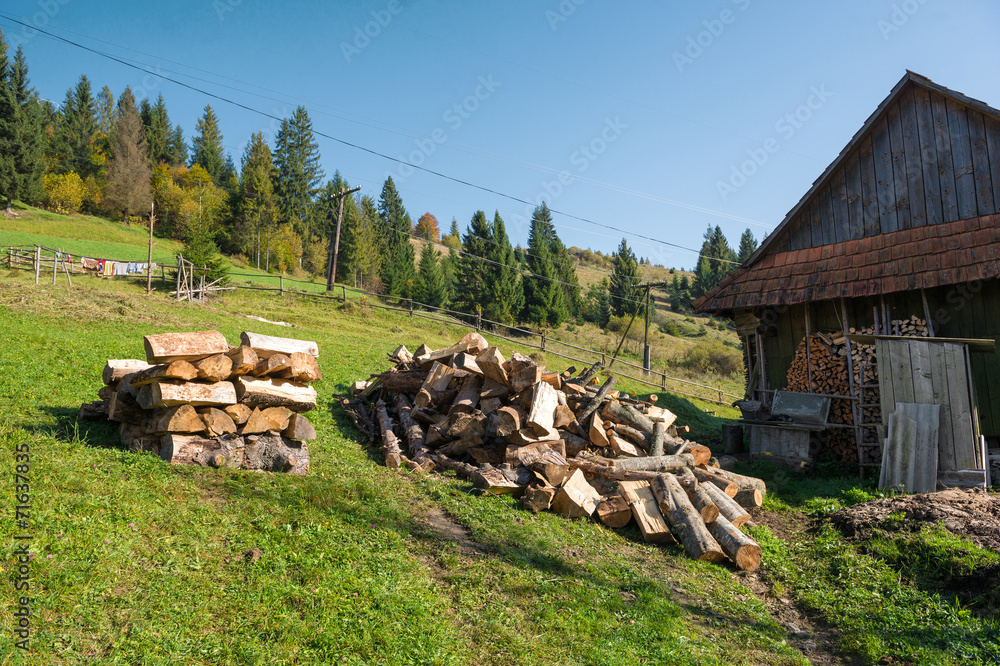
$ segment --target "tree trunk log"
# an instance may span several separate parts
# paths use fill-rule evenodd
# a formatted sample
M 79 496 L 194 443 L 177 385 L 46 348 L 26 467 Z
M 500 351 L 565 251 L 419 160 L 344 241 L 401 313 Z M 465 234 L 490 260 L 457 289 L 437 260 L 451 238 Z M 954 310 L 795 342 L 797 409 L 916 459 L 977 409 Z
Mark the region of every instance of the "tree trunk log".
M 648 471 L 662 473 L 666 472 L 674 473 L 693 466 L 693 460 L 686 454 L 679 456 L 641 457 L 626 459 L 618 459 L 614 460 L 614 467 L 620 469 L 638 471 Z
M 282 354 L 289 355 L 295 352 L 306 353 L 316 357 L 320 354 L 316 342 L 276 337 L 247 332 L 242 332 L 241 337 L 241 344 L 253 348 L 258 357 L 265 358 L 275 354 Z
M 239 402 L 252 408 L 259 407 L 285 406 L 295 412 L 303 413 L 316 408 L 317 392 L 310 386 L 297 384 L 286 380 L 278 379 L 260 379 L 241 375 L 233 380 Z
M 203 381 L 214 382 L 222 381 L 228 379 L 232 374 L 233 366 L 233 362 L 231 358 L 225 354 L 219 354 L 193 362 L 192 365 L 196 370 L 198 379 Z
M 666 436 L 667 426 L 665 422 L 661 419 L 654 423 L 654 427 L 652 439 L 650 446 L 650 456 L 657 457 L 664 455 L 664 440 Z
M 646 433 L 652 434 L 654 430 L 652 421 L 646 416 L 642 414 L 630 406 L 613 400 L 606 403 L 601 413 L 604 418 L 619 423 L 629 426 Z
M 720 516 L 716 522 L 708 526 L 708 529 L 727 555 L 741 570 L 754 571 L 759 568 L 762 556 L 762 549 L 755 541 L 741 532 L 736 526 L 723 516 Z
M 430 449 L 426 446 L 424 433 L 420 425 L 411 418 L 411 405 L 403 394 L 395 394 L 394 399 L 397 413 L 407 438 L 410 455 L 410 459 L 422 468 L 432 468 L 434 464 Z
M 706 524 L 710 524 L 716 520 L 720 513 L 718 508 L 705 488 L 699 486 L 698 481 L 689 469 L 681 472 L 676 475 L 678 482 L 685 491 L 692 504 L 699 513 Z
M 747 476 L 725 470 L 717 469 L 715 473 L 738 484 L 738 490 L 744 490 L 755 489 L 759 490 L 762 496 L 766 494 L 767 491 L 765 482 L 759 478 Z
M 190 363 L 186 361 L 176 361 L 169 363 L 155 365 L 128 375 L 121 380 L 135 388 L 149 384 L 160 379 L 175 379 L 183 381 L 194 380 L 198 375 L 198 370 Z
M 568 465 L 573 468 L 582 470 L 586 473 L 617 481 L 649 481 L 657 476 L 657 472 L 627 470 L 603 465 L 590 461 L 572 457 L 567 459 Z
M 617 380 L 615 376 L 610 376 L 602 386 L 596 395 L 578 415 L 577 420 L 583 424 L 590 415 L 600 409 L 608 393 L 613 387 Z
M 188 361 L 197 360 L 221 353 L 226 354 L 230 348 L 222 333 L 215 331 L 202 331 L 198 332 L 170 333 L 144 336 L 144 345 L 148 362 L 152 364 L 169 363 L 178 360 L 184 360 Z
M 720 470 L 716 468 L 711 472 L 697 468 L 694 468 L 693 472 L 698 481 L 704 484 L 711 483 L 721 489 L 725 494 L 731 498 L 735 496 L 738 490 L 737 484 L 715 473 Z
M 600 501 L 597 506 L 596 513 L 600 521 L 606 526 L 610 528 L 621 528 L 626 526 L 632 520 L 632 511 L 629 505 L 624 498 L 619 495 L 615 495 L 605 498 Z
M 751 489 L 738 490 L 733 499 L 743 507 L 748 510 L 762 506 L 764 497 L 762 493 L 757 488 L 749 488 Z
M 665 543 L 674 542 L 675 540 L 660 510 L 649 481 L 619 481 L 619 487 L 623 497 L 629 505 L 645 541 L 656 543 Z
M 428 373 L 422 370 L 400 372 L 390 371 L 380 374 L 382 387 L 389 391 L 395 392 L 416 393 L 422 388 L 423 384 L 427 377 Z
M 256 365 L 259 359 L 255 351 L 250 346 L 241 346 L 230 349 L 227 354 L 232 363 L 232 374 L 237 376 L 248 374 Z
M 737 503 L 713 483 L 705 483 L 700 486 L 700 489 L 704 490 L 718 509 L 719 513 L 738 528 L 749 521 L 751 517 L 742 506 Z
M 219 382 L 212 384 L 203 384 L 190 382 L 184 383 L 171 383 L 160 381 L 155 381 L 141 389 L 138 398 L 138 402 L 143 409 L 155 409 L 186 404 L 193 406 L 225 406 L 237 403 L 236 390 L 231 382 Z
M 376 414 L 382 436 L 385 459 L 386 466 L 390 468 L 399 468 L 401 464 L 401 457 L 402 453 L 398 439 L 393 431 L 393 427 L 391 419 L 388 414 L 384 401 L 380 400 L 376 402 Z
M 717 562 L 725 558 L 725 554 L 721 547 L 712 536 L 702 519 L 700 514 L 691 503 L 686 493 L 672 474 L 662 474 L 652 481 L 650 485 L 662 514 L 671 525 L 675 535 L 682 544 L 688 557 L 700 561 Z
M 105 385 L 110 385 L 115 384 L 127 375 L 148 369 L 154 366 L 144 361 L 132 359 L 112 359 L 107 361 L 102 374 L 102 380 Z

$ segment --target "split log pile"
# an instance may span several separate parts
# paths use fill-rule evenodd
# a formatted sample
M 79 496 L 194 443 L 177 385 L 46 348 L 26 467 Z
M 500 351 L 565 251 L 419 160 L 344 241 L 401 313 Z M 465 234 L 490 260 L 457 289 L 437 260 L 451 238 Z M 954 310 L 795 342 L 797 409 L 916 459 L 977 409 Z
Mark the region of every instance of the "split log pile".
M 243 332 L 240 346 L 231 347 L 217 330 L 144 336 L 146 360 L 108 360 L 102 375 L 104 385 L 98 393 L 100 400 L 81 406 L 82 418 L 104 418 L 117 424 L 122 443 L 132 451 L 148 451 L 171 463 L 259 470 L 305 475 L 309 467 L 308 441 L 316 438 L 315 430 L 303 413 L 316 408 L 317 394 L 311 384 L 322 378 L 317 359 L 319 351 L 316 343 Z
M 810 385 L 805 338 L 800 344 L 787 374 L 787 390 L 791 391 L 846 396 L 851 395 L 847 357 L 847 339 L 842 331 L 814 333 L 810 338 L 808 357 L 812 381 Z M 863 404 L 860 415 L 862 424 L 879 424 L 882 420 L 875 345 L 851 342 L 851 362 L 856 396 L 860 390 Z M 842 463 L 858 463 L 858 456 L 856 436 L 853 429 L 844 428 L 828 432 L 823 446 L 834 453 Z M 888 325 L 893 335 L 926 337 L 930 334 L 925 320 L 912 315 L 906 320 L 894 320 Z M 851 400 L 833 398 L 828 423 L 855 425 Z M 878 441 L 875 427 L 862 428 L 864 442 L 873 444 Z M 851 334 L 876 335 L 875 326 L 864 328 L 849 328 Z
M 352 386 L 352 397 L 341 400 L 343 407 L 372 443 L 380 439 L 387 466 L 418 471 L 451 470 L 486 492 L 518 496 L 524 508 L 535 512 L 550 510 L 566 517 L 591 517 L 614 529 L 635 521 L 647 542 L 680 543 L 689 557 L 709 561 L 731 560 L 742 569 L 756 569 L 760 562 L 760 547 L 738 529 L 750 519 L 749 509 L 761 506 L 766 488 L 762 481 L 719 469 L 710 449 L 682 437 L 689 428 L 675 424 L 675 415 L 655 405 L 656 395 L 642 402 L 614 389 L 615 376 L 597 384 L 598 363 L 578 375 L 573 367 L 559 374 L 516 352 L 509 360 L 478 333 L 470 333 L 453 346 L 433 351 L 423 345 L 413 353 L 401 346 L 388 356 L 395 367 Z

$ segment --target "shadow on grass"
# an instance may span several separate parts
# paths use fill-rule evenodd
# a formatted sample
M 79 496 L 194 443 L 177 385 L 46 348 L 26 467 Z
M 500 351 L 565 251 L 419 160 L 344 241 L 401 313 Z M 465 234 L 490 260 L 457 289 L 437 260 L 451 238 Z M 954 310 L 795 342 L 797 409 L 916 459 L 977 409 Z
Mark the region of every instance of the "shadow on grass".
M 57 440 L 69 443 L 78 442 L 96 448 L 122 449 L 116 424 L 103 419 L 95 420 L 90 420 L 79 418 L 79 408 L 52 406 L 45 406 L 41 409 L 51 417 L 52 422 L 44 423 L 23 423 L 19 426 L 34 434 L 50 436 Z

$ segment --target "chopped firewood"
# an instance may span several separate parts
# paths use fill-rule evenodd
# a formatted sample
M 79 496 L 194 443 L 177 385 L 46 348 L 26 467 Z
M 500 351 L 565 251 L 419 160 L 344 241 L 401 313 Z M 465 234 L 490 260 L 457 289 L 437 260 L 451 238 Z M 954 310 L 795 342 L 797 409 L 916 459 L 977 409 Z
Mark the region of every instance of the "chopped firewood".
M 153 367 L 152 365 L 144 361 L 132 359 L 112 359 L 107 361 L 102 374 L 102 380 L 105 385 L 110 385 L 115 384 L 127 375 L 135 373 Z
M 468 334 L 457 343 L 449 347 L 416 355 L 414 360 L 421 365 L 434 361 L 446 361 L 460 353 L 468 353 L 474 355 L 484 350 L 488 347 L 487 341 L 479 333 L 473 332 Z
M 232 374 L 237 376 L 248 374 L 256 365 L 259 359 L 255 351 L 250 346 L 239 346 L 231 349 L 227 352 L 227 356 L 231 359 L 232 365 Z
M 297 413 L 291 413 L 288 419 L 288 424 L 281 434 L 288 439 L 302 441 L 317 439 L 317 434 L 314 427 L 304 415 Z
M 525 487 L 514 482 L 508 479 L 499 469 L 491 467 L 487 468 L 485 466 L 475 472 L 472 476 L 474 484 L 476 487 L 494 494 L 512 494 L 518 497 L 524 493 Z
M 732 523 L 724 516 L 719 515 L 718 520 L 708 526 L 709 531 L 726 554 L 741 570 L 754 571 L 759 568 L 762 556 L 762 549 L 754 540 L 741 532 L 737 526 Z
M 602 499 L 598 504 L 596 509 L 596 513 L 600 521 L 606 526 L 612 528 L 621 528 L 626 526 L 632 520 L 632 511 L 629 505 L 621 495 L 613 495 Z
M 476 363 L 486 377 L 498 384 L 509 387 L 510 385 L 507 372 L 504 367 L 505 359 L 497 347 L 490 347 L 478 355 L 475 360 Z
M 559 374 L 556 372 L 547 371 L 542 373 L 541 380 L 545 383 L 549 385 L 555 390 L 561 389 L 561 380 Z
M 218 354 L 207 358 L 192 362 L 192 364 L 197 371 L 197 378 L 201 380 L 212 382 L 222 381 L 232 376 L 233 362 L 226 354 Z
M 622 496 L 628 504 L 646 542 L 661 543 L 673 542 L 674 538 L 660 510 L 659 506 L 648 481 L 619 481 L 619 485 Z
M 253 410 L 248 405 L 241 404 L 225 406 L 224 410 L 226 413 L 233 421 L 237 425 L 243 425 L 249 417 Z
M 455 369 L 451 367 L 438 362 L 434 362 L 426 378 L 420 389 L 431 391 L 442 391 L 447 390 L 455 373 Z
M 583 472 L 577 468 L 570 476 L 558 491 L 553 499 L 552 506 L 552 511 L 567 518 L 588 517 L 594 513 L 601 498 L 600 494 L 587 482 Z
M 709 471 L 695 468 L 693 472 L 699 482 L 704 484 L 711 483 L 722 490 L 725 494 L 731 498 L 735 496 L 738 490 L 737 484 L 719 475 Z
M 128 375 L 121 380 L 135 388 L 146 385 L 161 379 L 175 379 L 185 381 L 195 379 L 198 375 L 198 371 L 191 363 L 182 360 L 157 365 Z
M 608 393 L 617 381 L 617 377 L 611 376 L 605 382 L 597 393 L 587 406 L 578 415 L 578 421 L 584 423 L 589 416 L 601 408 Z
M 654 479 L 650 485 L 661 512 L 673 528 L 672 531 L 684 547 L 685 553 L 692 559 L 701 561 L 716 562 L 724 560 L 725 554 L 721 547 L 712 536 L 702 519 L 700 514 L 693 506 L 674 475 L 670 474 L 663 474 Z
M 603 448 L 611 445 L 608 438 L 603 420 L 599 412 L 593 412 L 589 433 L 590 442 L 596 447 Z
M 101 401 L 107 401 L 111 399 L 112 394 L 117 393 L 117 382 L 116 384 L 103 386 L 98 390 L 98 396 Z
M 562 428 L 568 426 L 577 422 L 576 416 L 568 406 L 561 404 L 557 404 L 553 420 L 553 427 L 558 428 Z
M 488 398 L 482 399 L 481 397 L 479 404 L 481 411 L 488 414 L 497 413 L 503 406 L 502 400 L 499 398 Z
M 83 403 L 79 411 L 79 418 L 89 420 L 107 419 L 108 415 L 108 401 L 104 400 L 99 400 L 87 403 Z
M 652 439 L 650 446 L 650 456 L 660 456 L 664 454 L 664 440 L 666 436 L 667 429 L 667 425 L 663 419 L 657 419 L 654 423 L 654 429 Z
M 646 471 L 662 473 L 667 472 L 675 473 L 692 466 L 693 462 L 690 457 L 683 456 L 671 456 L 667 455 L 656 457 L 640 457 L 625 459 L 617 459 L 613 462 L 615 467 L 621 469 L 637 471 Z
M 289 355 L 295 352 L 307 353 L 315 357 L 319 355 L 318 347 L 315 342 L 268 336 L 244 331 L 241 335 L 241 345 L 252 347 L 259 357 L 265 358 L 275 354 Z
M 420 389 L 415 396 L 414 404 L 417 409 L 426 409 L 436 407 L 440 405 L 447 405 L 452 403 L 457 393 L 455 390 L 450 389 L 442 391 L 432 391 L 425 389 Z
M 255 408 L 250 415 L 245 423 L 239 429 L 239 434 L 243 435 L 256 434 L 262 434 L 270 430 L 270 425 L 268 420 L 264 417 L 263 413 L 259 408 Z
M 703 521 L 707 524 L 714 522 L 720 513 L 719 509 L 705 489 L 701 487 L 690 469 L 685 469 L 675 475 L 679 483 L 687 494 L 689 499 L 694 507 L 699 513 Z
M 556 389 L 544 382 L 538 382 L 535 386 L 534 393 L 527 419 L 525 424 L 539 433 L 545 433 L 553 430 L 555 413 L 558 402 Z
M 199 331 L 201 332 L 169 333 L 144 336 L 144 345 L 148 362 L 152 364 L 159 364 L 168 363 L 179 360 L 197 360 L 229 351 L 229 346 L 223 335 L 217 331 Z
M 548 510 L 551 506 L 557 490 L 551 486 L 533 485 L 528 487 L 521 499 L 523 507 L 535 513 Z
M 484 373 L 478 365 L 476 361 L 476 355 L 465 352 L 456 354 L 452 361 L 451 365 L 457 370 L 462 370 L 475 375 L 484 376 Z
M 536 385 L 540 383 L 543 368 L 528 357 L 515 352 L 510 362 L 510 369 L 508 373 L 509 383 L 513 391 L 519 392 Z
M 237 394 L 232 383 L 228 382 L 219 382 L 212 384 L 204 384 L 188 382 L 172 383 L 158 380 L 141 388 L 138 398 L 139 405 L 144 409 L 155 409 L 186 404 L 194 406 L 225 406 L 237 403 Z
M 264 358 L 260 358 L 257 364 L 252 370 L 250 374 L 256 377 L 263 377 L 271 375 L 277 375 L 291 368 L 291 359 L 285 354 L 276 353 Z
M 236 425 L 231 417 L 224 411 L 217 408 L 211 407 L 205 409 L 198 414 L 204 425 L 204 431 L 211 437 L 218 437 L 223 435 L 236 433 L 237 429 Z M 171 431 L 168 427 L 167 431 Z
M 554 429 L 547 431 L 543 434 L 539 434 L 536 429 L 528 428 L 524 428 L 511 434 L 507 438 L 508 442 L 516 445 L 523 446 L 540 442 L 556 441 L 560 439 L 560 433 Z
M 254 407 L 286 406 L 293 411 L 301 413 L 315 409 L 317 400 L 316 390 L 311 386 L 298 384 L 287 380 L 267 378 L 258 378 L 241 376 L 235 378 L 233 382 L 239 402 Z
M 499 436 L 506 438 L 520 430 L 522 425 L 527 417 L 527 413 L 523 408 L 516 406 L 507 406 L 499 409 L 496 413 L 499 419 L 499 423 L 497 431 Z
M 494 398 L 500 399 L 505 398 L 510 395 L 510 388 L 505 384 L 498 383 L 487 377 L 484 381 L 480 396 L 482 400 Z
M 380 375 L 381 379 L 381 386 L 386 390 L 395 392 L 416 393 L 422 388 L 424 383 L 427 379 L 428 373 L 422 370 L 408 371 L 399 372 L 392 370 Z
M 301 352 L 294 352 L 288 356 L 290 363 L 290 367 L 279 374 L 280 377 L 290 379 L 303 383 L 311 383 L 322 379 L 322 374 L 315 356 Z
M 718 509 L 721 515 L 738 527 L 750 520 L 750 516 L 743 507 L 737 503 L 717 486 L 712 483 L 704 483 L 700 485 Z
M 468 413 L 473 411 L 479 402 L 482 382 L 482 378 L 477 375 L 471 374 L 462 380 L 461 386 L 449 410 L 449 414 L 464 412 Z
M 391 419 L 388 414 L 384 401 L 380 400 L 376 404 L 376 414 L 382 434 L 383 446 L 386 466 L 390 468 L 399 468 L 401 463 L 401 458 L 402 452 L 400 448 L 398 439 L 393 431 L 393 425 Z
M 668 410 L 654 405 L 649 405 L 646 411 L 646 415 L 651 419 L 662 419 L 666 427 L 673 425 L 677 418 L 677 416 Z
M 639 457 L 643 454 L 636 446 L 613 432 L 608 432 L 608 439 L 611 450 L 620 457 L 627 457 L 634 458 Z
M 487 464 L 494 465 L 498 465 L 504 462 L 505 456 L 498 450 L 494 448 L 487 449 L 480 447 L 473 447 L 466 451 L 467 455 L 473 459 L 479 465 Z
M 148 433 L 160 435 L 171 432 L 180 433 L 198 433 L 206 430 L 206 423 L 190 404 L 181 405 L 152 412 L 145 424 L 145 428 Z
M 129 393 L 120 387 L 118 391 L 112 395 L 108 403 L 108 420 L 117 422 L 140 423 L 144 421 L 148 415 L 138 403 L 138 401 Z
M 409 445 L 410 459 L 423 469 L 433 468 L 434 464 L 429 447 L 426 446 L 423 431 L 417 423 L 411 419 L 411 407 L 406 397 L 401 394 L 395 394 L 395 404 L 398 415 Z
M 587 395 L 587 392 L 583 386 L 572 382 L 565 382 L 562 387 L 562 389 L 567 395 L 578 396 L 583 396 Z
M 653 434 L 653 424 L 648 417 L 640 413 L 631 406 L 612 400 L 606 403 L 601 413 L 603 418 L 632 427 L 643 432 Z
M 401 364 L 407 364 L 413 362 L 414 358 L 412 354 L 407 349 L 405 345 L 400 345 L 396 350 L 389 355 L 389 360 Z

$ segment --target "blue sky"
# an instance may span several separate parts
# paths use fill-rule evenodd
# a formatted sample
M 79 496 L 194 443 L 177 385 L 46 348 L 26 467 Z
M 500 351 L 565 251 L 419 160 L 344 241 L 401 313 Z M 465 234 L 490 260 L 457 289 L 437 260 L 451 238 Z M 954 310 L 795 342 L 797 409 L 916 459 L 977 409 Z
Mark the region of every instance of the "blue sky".
M 707 225 L 720 225 L 734 245 L 748 226 L 758 238 L 778 224 L 908 69 L 992 105 L 1000 107 L 1000 4 L 989 0 L 849 0 L 839 3 L 714 0 L 707 2 L 600 2 L 593 0 L 479 2 L 392 0 L 272 3 L 258 0 L 181 0 L 169 3 L 67 0 L 8 0 L 0 11 L 101 51 L 140 64 L 141 72 L 0 19 L 9 45 L 24 44 L 34 87 L 58 105 L 81 74 L 119 95 L 127 84 L 141 97 L 163 93 L 173 122 L 180 123 L 189 140 L 206 103 L 219 114 L 226 146 L 238 164 L 249 135 L 260 130 L 272 140 L 277 122 L 162 79 L 167 75 L 271 115 L 284 116 L 303 103 L 319 132 L 524 200 L 547 200 L 565 244 L 612 252 L 624 235 L 637 254 L 668 266 L 691 267 L 697 255 L 656 241 L 697 249 Z M 435 214 L 445 231 L 454 216 L 463 231 L 476 210 L 499 211 L 515 244 L 526 242 L 531 206 L 394 163 L 321 137 L 319 142 L 327 178 L 339 169 L 352 184 L 377 197 L 386 175 L 392 175 L 414 220 L 426 211 Z

